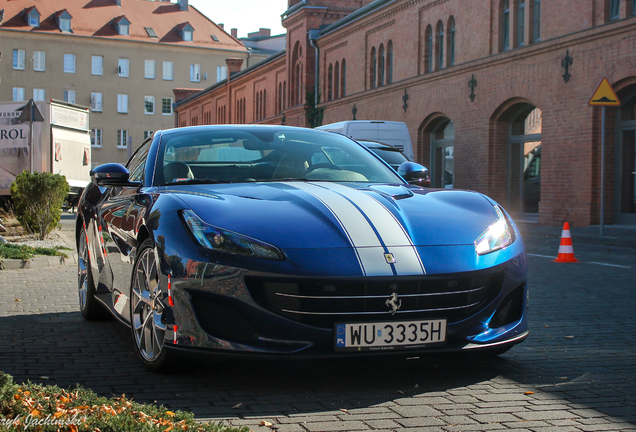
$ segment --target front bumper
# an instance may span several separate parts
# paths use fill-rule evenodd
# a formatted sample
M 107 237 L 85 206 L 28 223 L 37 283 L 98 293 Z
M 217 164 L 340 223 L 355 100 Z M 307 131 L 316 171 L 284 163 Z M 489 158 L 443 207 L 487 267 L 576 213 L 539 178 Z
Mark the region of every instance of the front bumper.
M 170 283 L 173 306 L 167 310 L 165 348 L 212 353 L 218 356 L 246 356 L 333 357 L 387 354 L 421 355 L 426 353 L 503 348 L 523 341 L 528 333 L 526 314 L 528 297 L 525 253 L 494 267 L 468 272 L 438 275 L 370 278 L 349 278 L 301 277 L 250 271 L 244 269 L 189 260 L 181 274 L 170 268 Z M 362 352 L 340 352 L 335 349 L 335 323 L 380 322 L 434 319 L 447 319 L 446 343 L 442 345 L 404 347 Z M 398 292 L 402 300 L 402 308 L 393 316 L 385 304 L 392 292 Z

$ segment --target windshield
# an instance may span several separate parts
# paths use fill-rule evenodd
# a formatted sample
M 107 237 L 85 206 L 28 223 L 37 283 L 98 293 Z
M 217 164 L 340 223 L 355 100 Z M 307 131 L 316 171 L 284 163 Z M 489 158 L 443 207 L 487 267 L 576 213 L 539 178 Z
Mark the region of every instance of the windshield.
M 201 126 L 168 131 L 163 135 L 157 162 L 155 184 L 160 185 L 195 183 L 225 183 L 279 181 L 320 181 L 386 183 L 400 183 L 404 182 L 364 148 L 350 139 L 340 135 L 326 132 L 300 128 L 264 126 L 231 127 L 223 126 Z

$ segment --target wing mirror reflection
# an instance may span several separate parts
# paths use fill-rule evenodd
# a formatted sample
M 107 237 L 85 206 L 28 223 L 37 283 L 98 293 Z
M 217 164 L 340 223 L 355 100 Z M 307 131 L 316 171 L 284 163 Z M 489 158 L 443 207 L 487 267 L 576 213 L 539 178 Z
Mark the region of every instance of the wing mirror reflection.
M 410 184 L 412 184 L 424 187 L 431 187 L 431 182 L 429 172 L 427 168 L 422 165 L 418 164 L 414 162 L 406 161 L 401 164 L 398 169 L 398 173 Z

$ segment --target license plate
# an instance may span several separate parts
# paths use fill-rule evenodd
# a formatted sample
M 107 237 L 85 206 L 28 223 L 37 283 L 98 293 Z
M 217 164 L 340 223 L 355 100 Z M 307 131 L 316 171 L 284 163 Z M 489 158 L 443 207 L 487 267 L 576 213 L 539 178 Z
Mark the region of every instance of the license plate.
M 337 351 L 352 351 L 387 350 L 403 348 L 414 348 L 426 346 L 433 344 L 442 344 L 446 342 L 446 319 L 437 319 L 435 320 L 362 323 L 343 323 L 335 325 L 335 347 Z

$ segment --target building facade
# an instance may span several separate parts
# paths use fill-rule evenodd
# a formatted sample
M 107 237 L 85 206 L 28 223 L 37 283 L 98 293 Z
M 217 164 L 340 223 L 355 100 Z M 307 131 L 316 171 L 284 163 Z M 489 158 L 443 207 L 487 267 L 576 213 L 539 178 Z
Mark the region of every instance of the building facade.
M 90 125 L 92 132 L 93 165 L 109 162 L 125 162 L 132 148 L 136 148 L 146 137 L 156 130 L 174 127 L 174 87 L 202 89 L 227 77 L 227 60 L 247 59 L 249 54 L 244 45 L 183 0 L 175 4 L 169 1 L 126 0 L 1 0 L 0 50 L 3 54 L 0 64 L 0 101 L 62 100 L 91 108 Z
M 604 223 L 636 225 L 636 154 L 636 0 L 471 0 L 383 0 L 369 1 L 291 0 L 282 20 L 288 32 L 286 51 L 176 103 L 179 126 L 185 126 L 207 109 L 209 123 L 263 123 L 311 126 L 345 120 L 401 120 L 408 125 L 418 162 L 430 168 L 434 187 L 471 189 L 486 193 L 504 205 L 519 220 L 559 225 L 567 220 L 576 227 L 598 224 L 604 207 Z M 607 79 L 621 106 L 606 108 L 604 141 L 602 131 L 602 107 L 588 105 L 603 77 Z M 320 97 L 318 105 L 312 104 L 316 91 Z

